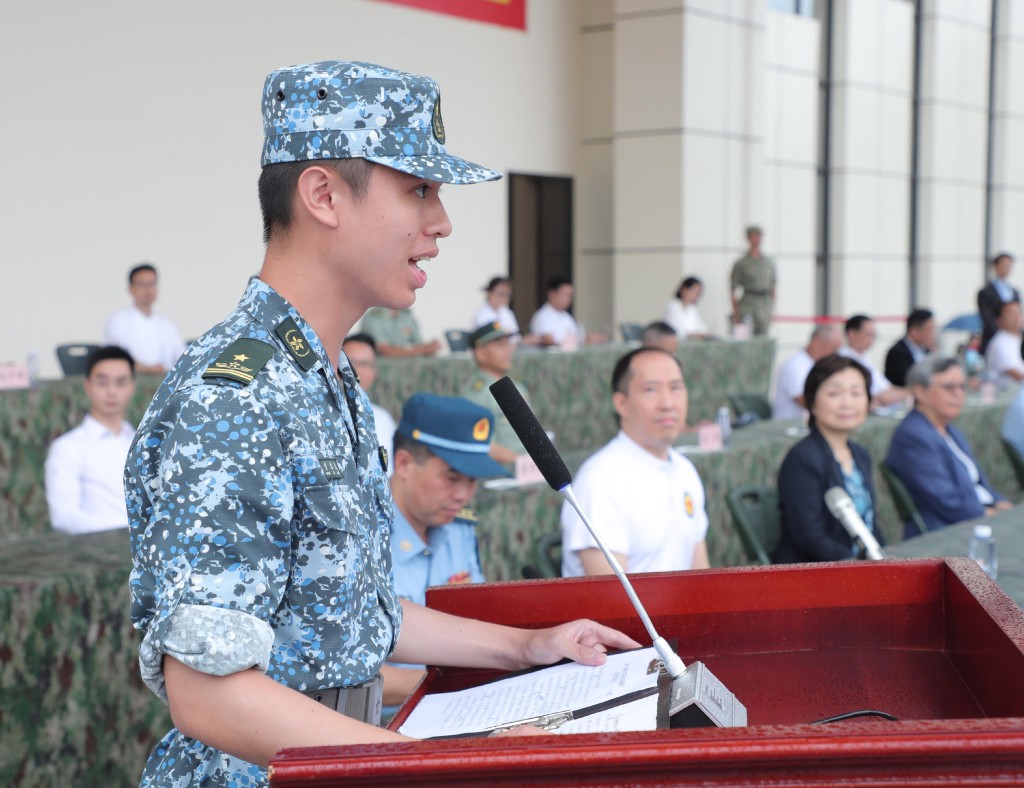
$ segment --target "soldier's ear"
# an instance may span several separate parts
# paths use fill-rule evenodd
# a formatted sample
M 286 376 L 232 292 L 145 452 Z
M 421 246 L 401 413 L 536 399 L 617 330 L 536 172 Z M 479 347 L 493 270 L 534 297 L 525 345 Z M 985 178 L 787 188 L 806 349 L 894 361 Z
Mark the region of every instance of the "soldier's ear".
M 321 166 L 311 166 L 302 171 L 298 179 L 293 213 L 297 216 L 301 214 L 316 222 L 333 229 L 339 225 L 338 206 L 338 183 L 347 188 L 342 178 L 328 168 Z

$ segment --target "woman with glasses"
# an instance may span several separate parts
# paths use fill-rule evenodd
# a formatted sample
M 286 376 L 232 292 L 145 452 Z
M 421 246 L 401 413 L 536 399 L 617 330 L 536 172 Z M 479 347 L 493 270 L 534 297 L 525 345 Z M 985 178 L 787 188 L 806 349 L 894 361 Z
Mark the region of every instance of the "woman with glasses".
M 999 509 L 1011 508 L 1011 504 L 990 485 L 963 435 L 951 423 L 959 416 L 964 404 L 966 386 L 964 372 L 955 358 L 929 355 L 910 369 L 906 382 L 916 405 L 894 432 L 886 462 L 905 485 L 929 530 L 936 530 L 951 524 L 988 515 Z M 905 538 L 916 535 L 914 528 L 905 529 Z
M 864 423 L 868 413 L 871 373 L 857 360 L 831 353 L 816 361 L 804 383 L 803 395 L 809 414 L 810 434 L 792 447 L 783 462 L 778 475 L 781 538 L 771 560 L 775 563 L 845 560 L 861 557 L 860 550 L 839 521 L 831 515 L 825 502 L 825 493 L 832 487 L 842 487 L 849 494 L 859 515 L 881 544 L 885 541 L 875 524 L 871 458 L 866 449 L 850 440 L 850 434 Z

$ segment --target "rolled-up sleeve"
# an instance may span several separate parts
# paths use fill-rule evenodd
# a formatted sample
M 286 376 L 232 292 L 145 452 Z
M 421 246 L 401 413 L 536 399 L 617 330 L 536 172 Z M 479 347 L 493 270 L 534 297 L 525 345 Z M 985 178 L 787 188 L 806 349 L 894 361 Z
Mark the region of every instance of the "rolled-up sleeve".
M 198 671 L 222 676 L 252 667 L 267 670 L 274 637 L 270 621 L 286 590 L 291 546 L 289 531 L 293 499 L 290 471 L 272 414 L 249 390 L 225 385 L 199 385 L 168 397 L 160 415 L 150 421 L 151 428 L 134 444 L 124 471 L 134 562 L 131 584 L 133 624 L 144 633 L 139 657 L 144 681 L 165 701 L 161 657 L 167 653 Z

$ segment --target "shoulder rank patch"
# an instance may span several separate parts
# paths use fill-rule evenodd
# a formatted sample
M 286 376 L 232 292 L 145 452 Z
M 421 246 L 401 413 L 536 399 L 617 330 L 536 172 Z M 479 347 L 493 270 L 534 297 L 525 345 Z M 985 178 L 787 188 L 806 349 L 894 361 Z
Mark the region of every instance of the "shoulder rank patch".
M 303 334 L 293 319 L 289 317 L 278 325 L 275 331 L 284 342 L 288 350 L 304 371 L 308 371 L 317 361 L 317 357 Z
M 253 338 L 242 338 L 231 343 L 224 351 L 202 374 L 202 379 L 223 378 L 239 381 L 245 384 L 251 383 L 256 375 L 265 365 L 277 350 L 274 346 Z
M 471 525 L 476 525 L 479 520 L 478 516 L 474 510 L 468 507 L 465 507 L 458 512 L 453 521 L 454 522 Z
M 472 391 L 478 392 L 482 390 L 484 385 L 484 380 L 481 378 L 477 378 L 472 385 Z

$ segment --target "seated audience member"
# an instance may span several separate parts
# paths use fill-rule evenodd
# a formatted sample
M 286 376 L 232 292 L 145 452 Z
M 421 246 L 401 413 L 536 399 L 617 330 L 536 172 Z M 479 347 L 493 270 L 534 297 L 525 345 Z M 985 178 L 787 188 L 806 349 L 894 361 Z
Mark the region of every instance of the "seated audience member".
M 802 418 L 805 408 L 803 398 L 804 384 L 808 374 L 815 363 L 826 356 L 837 352 L 841 343 L 840 332 L 834 324 L 819 324 L 813 329 L 807 346 L 789 358 L 780 366 L 777 378 L 771 418 L 781 420 Z
M 885 377 L 895 386 L 907 388 L 906 377 L 908 371 L 913 365 L 935 350 L 937 335 L 936 323 L 932 312 L 926 309 L 914 309 L 907 318 L 905 335 L 892 346 L 887 353 L 884 367 Z
M 697 303 L 702 295 L 703 285 L 699 278 L 693 276 L 685 278 L 678 288 L 674 298 L 668 302 L 665 308 L 663 317 L 665 322 L 671 325 L 680 339 L 693 338 L 700 338 L 708 336 L 709 332 L 697 309 Z
M 509 333 L 497 322 L 477 328 L 469 339 L 477 369 L 459 394 L 471 402 L 488 410 L 494 418 L 494 437 L 491 443 L 490 456 L 499 463 L 514 463 L 517 455 L 526 453 L 524 447 L 504 414 L 497 405 L 489 389 L 490 385 L 509 373 L 513 365 L 515 346 Z M 512 379 L 521 396 L 529 403 L 529 393 L 524 385 Z
M 496 276 L 491 279 L 485 288 L 485 301 L 473 316 L 473 329 L 498 322 L 509 335 L 519 334 L 519 327 L 514 312 L 509 308 L 512 295 L 512 283 L 510 278 Z
M 174 364 L 186 348 L 177 328 L 170 319 L 155 312 L 153 308 L 158 293 L 156 268 L 151 264 L 143 263 L 132 268 L 128 275 L 129 289 L 133 302 L 131 306 L 120 309 L 111 314 L 106 321 L 104 336 L 104 344 L 120 346 L 133 357 L 137 371 L 145 373 L 165 374 Z
M 865 448 L 849 440 L 851 433 L 863 424 L 868 414 L 871 373 L 854 359 L 832 353 L 815 363 L 805 380 L 804 397 L 809 413 L 810 434 L 791 448 L 781 466 L 777 480 L 781 518 L 781 539 L 772 557 L 773 563 L 786 563 L 841 560 L 860 557 L 861 547 L 850 537 L 841 523 L 832 516 L 825 501 L 825 493 L 835 485 L 844 488 L 850 496 L 858 513 L 881 545 L 885 540 L 875 524 L 871 458 Z
M 989 483 L 973 455 L 965 438 L 952 424 L 962 410 L 965 397 L 965 376 L 956 359 L 931 355 L 913 366 L 907 376 L 907 383 L 915 402 L 915 408 L 904 419 L 893 434 L 886 462 L 905 485 L 929 531 L 972 518 L 981 517 L 1011 506 Z M 916 535 L 912 530 L 906 529 L 905 537 Z
M 123 483 L 123 472 L 129 449 L 135 436 L 135 428 L 124 419 L 135 391 L 135 369 L 132 357 L 119 346 L 107 346 L 94 351 L 88 359 L 84 387 L 91 408 L 80 426 L 57 438 L 50 447 L 45 464 L 45 490 L 53 529 L 70 533 L 85 533 L 129 526 Z
M 373 307 L 366 312 L 360 325 L 360 333 L 365 333 L 374 338 L 378 355 L 382 356 L 405 357 L 434 355 L 441 349 L 441 342 L 436 339 L 429 342 L 423 342 L 418 322 L 410 309 L 390 309 L 382 307 Z
M 987 370 L 997 373 L 999 382 L 1003 384 L 1014 383 L 1024 379 L 1024 359 L 1022 359 L 1022 330 L 1024 326 L 1022 319 L 1021 305 L 1019 301 L 1008 301 L 997 306 L 996 314 L 997 330 L 990 340 L 985 354 Z
M 839 348 L 839 354 L 855 360 L 868 370 L 871 377 L 870 394 L 872 406 L 883 406 L 895 403 L 906 398 L 909 393 L 903 388 L 892 384 L 873 364 L 867 356 L 877 337 L 877 332 L 874 321 L 866 315 L 858 314 L 848 319 L 845 325 L 846 344 Z
M 574 488 L 582 509 L 624 570 L 632 573 L 707 568 L 709 564 L 705 540 L 708 526 L 703 485 L 691 461 L 672 448 L 686 424 L 688 397 L 681 364 L 675 356 L 656 348 L 638 348 L 620 358 L 612 374 L 612 400 L 621 430 L 609 443 L 585 461 L 575 478 Z M 576 512 L 566 502 L 561 511 L 563 576 L 576 576 L 612 573 L 611 567 Z
M 377 357 L 375 340 L 369 334 L 357 333 L 349 336 L 343 341 L 343 350 L 356 374 L 358 381 L 369 397 L 371 389 L 377 377 Z M 391 452 L 396 425 L 392 415 L 384 408 L 371 400 L 375 429 L 379 446 L 384 448 L 387 452 Z M 393 470 L 393 457 L 389 457 L 387 472 L 390 477 Z M 339 378 L 341 365 L 339 362 Z
M 1020 292 L 1010 284 L 1009 277 L 1014 261 L 1014 257 L 1005 251 L 996 255 L 992 261 L 993 277 L 978 293 L 977 300 L 979 314 L 982 320 L 983 328 L 979 350 L 982 354 L 986 353 L 990 341 L 998 329 L 996 319 L 999 308 L 1004 302 L 1021 302 Z
M 508 474 L 486 454 L 491 437 L 492 418 L 488 411 L 461 398 L 418 393 L 406 400 L 394 440 L 394 471 L 390 483 L 395 506 L 390 545 L 396 590 L 399 596 L 423 606 L 428 586 L 485 582 L 479 561 L 474 512 L 467 508 L 474 495 L 478 478 Z M 382 668 L 384 705 L 392 707 L 403 702 L 423 674 L 424 666 L 387 663 Z
M 593 344 L 607 342 L 607 336 L 597 333 L 586 335 L 569 310 L 572 305 L 574 296 L 574 286 L 569 280 L 561 277 L 556 277 L 549 280 L 546 290 L 546 301 L 532 316 L 530 324 L 530 333 L 536 336 L 539 344 L 548 346 L 556 345 L 568 350 L 576 349 L 582 342 Z
M 660 348 L 674 355 L 678 349 L 679 337 L 676 331 L 669 323 L 662 321 L 655 321 L 644 327 L 641 338 L 642 346 Z
M 1024 385 L 1019 389 L 1008 407 L 1004 417 L 1001 432 L 1002 437 L 1024 460 Z

